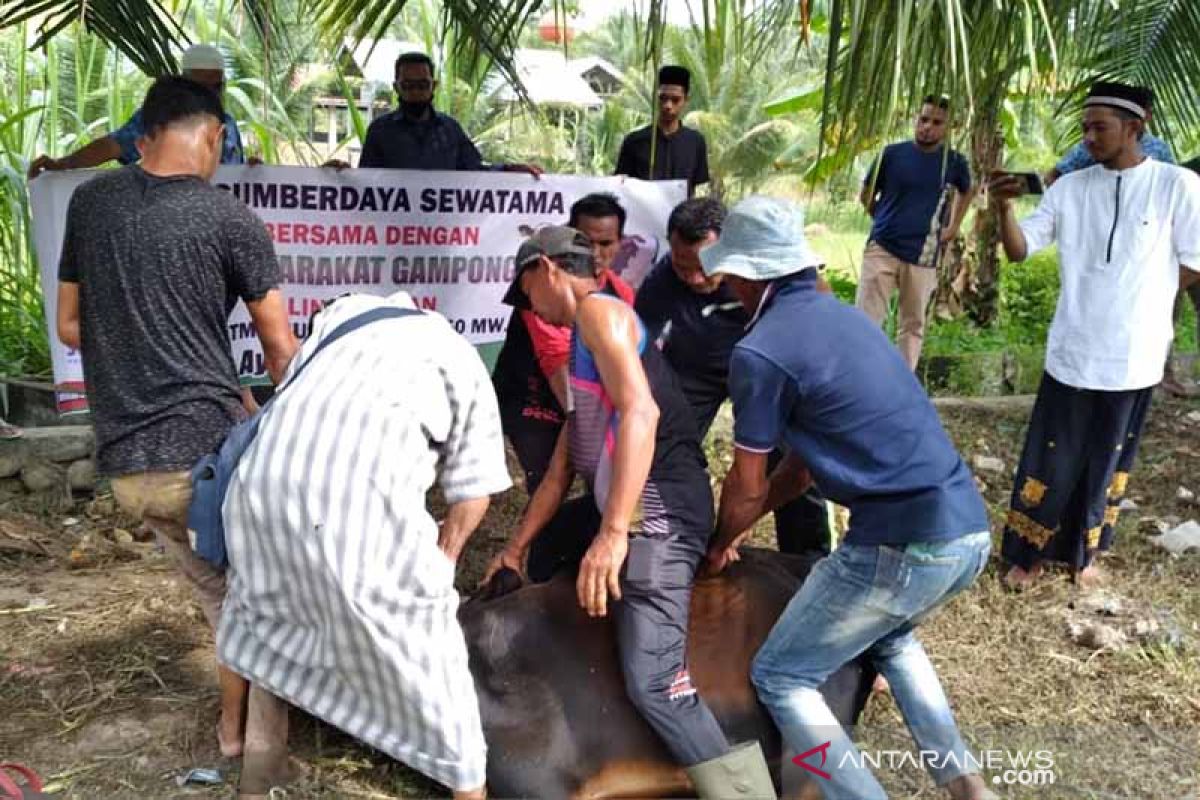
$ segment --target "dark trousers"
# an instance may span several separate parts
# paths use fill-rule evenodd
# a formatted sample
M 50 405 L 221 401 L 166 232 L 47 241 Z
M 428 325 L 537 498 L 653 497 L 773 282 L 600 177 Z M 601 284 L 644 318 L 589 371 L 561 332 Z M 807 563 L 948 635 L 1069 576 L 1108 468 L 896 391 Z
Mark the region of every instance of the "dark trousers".
M 544 476 L 550 463 L 558 437 L 563 425 L 562 421 L 556 421 L 523 415 L 519 409 L 502 413 L 502 426 L 504 434 L 509 438 L 524 474 L 527 493 L 531 498 Z
M 778 551 L 797 555 L 818 554 L 828 555 L 830 551 L 830 532 L 824 497 L 815 483 L 801 496 L 777 509 L 774 514 Z M 785 458 L 785 451 L 777 449 L 769 455 L 768 469 L 773 470 Z
M 780 552 L 795 554 L 828 554 L 830 550 L 830 532 L 824 497 L 815 485 L 800 497 L 774 511 L 777 545 Z M 705 438 L 722 404 L 727 398 L 726 386 L 679 374 L 680 385 L 691 406 L 697 422 L 701 441 Z M 785 451 L 777 449 L 770 454 L 767 470 L 773 470 L 783 459 Z
M 677 535 L 663 540 L 633 535 L 621 580 L 622 599 L 611 606 L 627 695 L 679 763 L 686 767 L 721 756 L 728 751 L 728 743 L 714 716 L 692 685 L 686 662 L 686 646 L 692 582 L 705 553 L 706 532 L 692 537 Z M 558 569 L 576 569 L 599 528 L 601 516 L 590 494 L 567 502 L 531 546 L 527 571 L 534 582 L 548 580 Z
M 1121 500 L 1124 496 L 1152 396 L 1152 388 L 1128 391 L 1094 391 L 1067 386 L 1045 373 L 1040 384 L 1016 478 L 1003 537 L 1002 553 L 1006 561 L 1026 569 L 1041 561 L 1061 562 L 1079 571 L 1089 565 L 1096 552 L 1111 548 Z

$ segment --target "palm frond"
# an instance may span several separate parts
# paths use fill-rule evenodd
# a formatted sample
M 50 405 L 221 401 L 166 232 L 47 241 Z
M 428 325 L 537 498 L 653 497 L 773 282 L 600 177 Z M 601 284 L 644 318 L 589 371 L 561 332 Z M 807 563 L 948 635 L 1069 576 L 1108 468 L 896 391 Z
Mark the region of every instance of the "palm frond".
M 36 23 L 38 36 L 33 46 L 39 48 L 74 22 L 80 22 L 86 28 L 114 45 L 144 72 L 155 75 L 173 72 L 177 66 L 172 52 L 187 37 L 159 0 L 26 0 L 0 0 L 0 30 L 27 22 Z
M 1200 72 L 1200 3 L 1189 0 L 1139 0 L 1135 2 L 1122 2 L 1115 8 L 1107 3 L 1097 3 L 1095 14 L 1086 26 L 1079 25 L 1079 54 L 1068 77 L 1068 96 L 1073 99 L 1082 95 L 1094 79 L 1110 79 L 1151 87 L 1156 93 L 1155 123 L 1173 140 L 1186 139 L 1194 145 L 1200 137 L 1200 90 L 1196 86 Z M 1077 115 L 1078 103 L 1070 103 L 1072 114 Z

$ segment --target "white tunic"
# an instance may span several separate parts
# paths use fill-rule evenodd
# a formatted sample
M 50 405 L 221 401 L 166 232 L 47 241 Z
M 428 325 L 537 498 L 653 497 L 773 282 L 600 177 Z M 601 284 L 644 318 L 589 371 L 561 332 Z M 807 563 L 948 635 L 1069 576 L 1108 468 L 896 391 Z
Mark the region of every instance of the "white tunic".
M 1063 176 L 1048 189 L 1038 208 L 1021 223 L 1029 254 L 1058 241 L 1061 288 L 1047 343 L 1046 370 L 1058 381 L 1077 388 L 1114 391 L 1144 389 L 1160 382 L 1173 334 L 1172 308 L 1179 285 L 1179 265 L 1200 271 L 1200 178 L 1187 169 L 1147 159 L 1131 169 L 1116 171 L 1097 165 Z
M 425 507 L 426 493 L 437 478 L 449 503 L 490 495 L 510 486 L 495 398 L 487 372 L 473 348 L 438 314 L 377 321 L 329 345 L 303 373 L 265 412 L 257 438 L 244 455 L 223 506 L 231 570 L 218 633 L 218 658 L 234 671 L 455 790 L 484 784 L 486 753 L 464 638 L 455 616 L 459 599 L 453 587 L 454 566 L 437 546 L 438 526 Z M 386 299 L 365 296 L 343 297 L 316 318 L 315 329 L 288 370 L 288 376 L 339 323 L 385 302 L 412 308 L 411 298 L 402 293 Z

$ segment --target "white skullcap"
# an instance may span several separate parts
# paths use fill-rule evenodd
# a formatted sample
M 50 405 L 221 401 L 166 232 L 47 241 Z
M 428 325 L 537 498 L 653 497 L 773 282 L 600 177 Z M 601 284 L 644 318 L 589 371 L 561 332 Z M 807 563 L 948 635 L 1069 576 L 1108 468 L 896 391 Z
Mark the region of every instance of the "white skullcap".
M 220 51 L 215 46 L 204 44 L 197 44 L 188 48 L 183 54 L 181 60 L 181 67 L 182 71 L 197 70 L 219 70 L 224 71 L 225 66 L 224 59 Z

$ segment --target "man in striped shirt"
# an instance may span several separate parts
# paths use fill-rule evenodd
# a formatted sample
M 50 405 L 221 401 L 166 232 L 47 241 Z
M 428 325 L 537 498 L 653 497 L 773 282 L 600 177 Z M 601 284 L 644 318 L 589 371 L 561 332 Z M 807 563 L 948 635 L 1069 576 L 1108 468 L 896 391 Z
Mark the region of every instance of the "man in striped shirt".
M 219 658 L 255 684 L 247 733 L 243 795 L 269 792 L 286 760 L 286 715 L 276 697 L 298 706 L 451 788 L 457 798 L 483 797 L 486 751 L 464 638 L 456 617 L 459 599 L 453 584 L 456 559 L 487 509 L 490 495 L 510 487 L 497 408 L 486 369 L 473 348 L 439 315 L 418 313 L 371 323 L 332 342 L 308 370 L 295 372 L 342 323 L 384 305 L 413 311 L 413 300 L 402 291 L 386 299 L 359 294 L 341 298 L 315 317 L 312 336 L 303 345 L 230 484 L 224 507 L 230 568 L 228 589 L 218 634 Z M 425 507 L 425 496 L 436 480 L 449 507 L 440 527 Z M 267 719 L 266 730 L 255 730 L 256 721 Z M 419 340 L 421 347 L 397 346 Z

